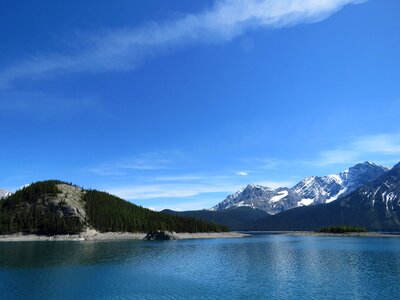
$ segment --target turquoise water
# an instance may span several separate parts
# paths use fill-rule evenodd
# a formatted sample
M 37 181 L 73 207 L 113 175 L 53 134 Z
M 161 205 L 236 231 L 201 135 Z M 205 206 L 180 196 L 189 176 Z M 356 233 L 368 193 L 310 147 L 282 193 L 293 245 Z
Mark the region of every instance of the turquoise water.
M 307 237 L 263 234 L 245 238 L 188 240 L 159 242 L 141 241 L 81 242 L 26 242 L 0 243 L 0 299 L 394 299 L 400 297 L 400 238 Z

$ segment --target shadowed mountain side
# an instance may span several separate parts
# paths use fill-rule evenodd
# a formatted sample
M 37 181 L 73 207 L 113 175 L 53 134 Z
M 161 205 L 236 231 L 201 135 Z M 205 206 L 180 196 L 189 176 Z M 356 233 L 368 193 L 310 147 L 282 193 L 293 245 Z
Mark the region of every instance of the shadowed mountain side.
M 227 226 L 231 230 L 240 230 L 256 221 L 266 217 L 268 214 L 262 211 L 250 208 L 251 207 L 241 207 L 237 208 L 218 211 L 201 210 L 193 211 L 182 211 L 182 212 L 170 210 L 166 209 L 161 212 L 172 215 L 191 217 L 194 218 L 208 221 Z

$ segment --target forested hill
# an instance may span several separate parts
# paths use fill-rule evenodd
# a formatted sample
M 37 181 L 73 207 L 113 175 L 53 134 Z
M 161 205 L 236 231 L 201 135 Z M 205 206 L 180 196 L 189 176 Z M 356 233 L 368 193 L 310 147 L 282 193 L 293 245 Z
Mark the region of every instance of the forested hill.
M 104 192 L 93 190 L 85 190 L 75 185 L 55 180 L 36 182 L 24 188 L 5 198 L 0 200 L 0 234 L 10 234 L 19 232 L 50 235 L 61 234 L 72 234 L 82 232 L 85 228 L 90 227 L 102 232 L 145 232 L 157 230 L 166 230 L 180 232 L 216 232 L 227 231 L 227 227 L 188 217 L 174 216 L 146 209 Z

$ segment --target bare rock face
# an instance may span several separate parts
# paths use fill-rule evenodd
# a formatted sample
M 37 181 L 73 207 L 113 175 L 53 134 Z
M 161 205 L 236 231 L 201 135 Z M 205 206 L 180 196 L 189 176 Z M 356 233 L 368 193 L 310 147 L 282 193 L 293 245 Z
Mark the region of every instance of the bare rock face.
M 159 231 L 149 232 L 144 239 L 147 240 L 173 240 L 177 239 L 176 233 L 174 232 L 167 231 L 163 231 L 157 230 Z
M 38 200 L 37 208 L 35 209 L 40 210 L 44 213 L 47 211 L 51 211 L 56 213 L 59 217 L 74 218 L 78 218 L 81 224 L 85 224 L 86 218 L 85 204 L 83 201 L 83 191 L 79 187 L 61 183 L 56 185 L 60 193 L 46 195 L 41 199 Z
M 79 218 L 80 222 L 84 223 L 86 219 L 85 205 L 83 201 L 83 191 L 78 187 L 65 184 L 58 184 L 57 186 L 61 193 L 57 194 L 57 196 L 49 201 L 59 207 L 59 212 L 60 216 L 76 217 Z

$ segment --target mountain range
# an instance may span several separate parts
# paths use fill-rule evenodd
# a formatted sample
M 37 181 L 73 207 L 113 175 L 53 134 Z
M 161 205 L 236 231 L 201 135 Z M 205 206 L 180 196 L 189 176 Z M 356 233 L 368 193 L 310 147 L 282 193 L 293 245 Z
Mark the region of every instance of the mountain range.
M 211 221 L 228 226 L 231 230 L 282 231 L 317 230 L 323 227 L 342 225 L 361 226 L 373 231 L 400 231 L 400 163 L 390 169 L 370 162 L 365 162 L 356 165 L 336 175 L 306 177 L 293 187 L 273 189 L 258 185 L 250 184 L 243 189 L 227 198 L 209 210 L 181 212 L 166 211 L 170 214 L 177 214 L 181 216 L 191 216 Z
M 282 187 L 276 189 L 272 189 L 268 187 L 254 184 L 249 184 L 243 189 L 229 196 L 223 201 L 214 206 L 209 210 L 218 211 L 241 207 L 249 207 L 263 211 L 271 215 L 277 214 L 283 211 L 298 207 L 319 204 L 329 203 L 354 191 L 368 182 L 377 178 L 389 170 L 388 168 L 381 166 L 375 164 L 367 161 L 356 165 L 338 174 L 325 176 L 311 176 L 303 179 L 292 188 Z
M 367 183 L 346 196 L 341 197 L 337 200 L 330 203 L 295 208 L 275 215 L 265 217 L 248 224 L 241 229 L 254 230 L 314 230 L 324 227 L 338 225 L 348 225 L 361 226 L 373 231 L 400 231 L 400 163 L 374 180 Z

